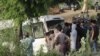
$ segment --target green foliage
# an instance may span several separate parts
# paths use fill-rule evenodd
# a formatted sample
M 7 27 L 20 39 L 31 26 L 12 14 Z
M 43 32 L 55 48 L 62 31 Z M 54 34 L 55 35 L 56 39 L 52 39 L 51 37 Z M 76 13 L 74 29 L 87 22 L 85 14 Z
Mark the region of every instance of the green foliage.
M 59 56 L 59 54 L 54 50 L 52 50 L 46 53 L 43 52 L 43 50 L 42 45 L 39 51 L 36 56 Z
M 82 37 L 81 42 L 81 49 L 80 47 L 79 51 L 76 52 L 72 52 L 68 55 L 71 56 L 92 56 L 92 53 L 89 40 L 89 36 L 88 33 L 86 38 Z M 90 31 L 86 32 L 89 33 L 89 32 Z
M 82 8 L 83 4 L 83 0 L 79 0 L 78 2 L 81 8 Z
M 37 17 L 41 15 L 47 14 L 48 8 L 49 8 L 52 1 L 53 0 L 47 0 L 49 1 L 45 0 L 20 0 L 20 1 L 25 7 L 25 13 L 26 13 L 28 17 Z
M 88 0 L 88 9 L 91 9 L 93 5 L 93 1 L 92 0 Z
M 14 31 L 13 30 L 15 29 L 11 28 L 7 28 L 9 29 L 1 30 L 0 31 L 0 42 L 8 41 L 8 42 L 15 39 L 11 38 L 12 37 L 16 37 L 14 35 Z M 11 32 L 11 30 L 12 30 L 12 31 Z M 12 34 L 13 34 L 13 35 L 12 36 Z
M 92 15 L 91 18 L 91 19 L 95 19 L 96 21 L 96 15 Z
M 17 0 L 12 1 L 14 0 L 0 0 L 0 17 L 2 17 L 4 19 L 12 19 L 21 18 L 19 19 L 24 18 L 26 17 L 24 16 L 26 16 L 24 11 L 25 11 L 23 4 L 22 6 L 21 3 Z
M 18 37 L 16 37 L 16 35 L 15 28 L 8 28 L 10 29 L 0 30 L 0 56 L 24 56 L 23 50 L 19 43 Z M 13 44 L 13 45 L 12 46 L 12 44 Z M 12 50 L 12 51 L 11 52 L 11 50 Z
M 48 10 L 49 6 L 50 7 L 52 0 L 47 0 L 49 1 L 45 0 L 0 0 L 0 18 L 1 16 L 0 20 L 3 19 L 12 19 L 16 22 L 15 23 L 19 25 L 20 23 L 21 22 L 28 18 L 30 19 L 30 18 L 34 17 L 38 17 L 38 16 L 47 14 Z
M 22 21 L 26 19 L 27 17 L 26 13 L 25 12 L 25 7 L 24 9 L 25 6 L 21 4 L 19 0 L 0 0 L 0 15 L 1 19 L 4 19 L 2 20 L 7 19 L 12 19 L 16 22 L 14 22 L 17 26 L 21 23 L 19 22 Z
M 7 48 L 0 45 L 0 56 L 10 56 L 10 53 L 8 49 Z
M 0 17 L 2 17 L 4 19 L 17 19 L 15 18 L 19 19 L 17 18 L 24 19 L 28 17 L 34 17 L 42 15 L 47 13 L 47 9 L 48 9 L 52 1 L 53 0 L 47 0 L 49 1 L 45 0 L 13 0 L 15 1 L 11 0 L 0 0 Z

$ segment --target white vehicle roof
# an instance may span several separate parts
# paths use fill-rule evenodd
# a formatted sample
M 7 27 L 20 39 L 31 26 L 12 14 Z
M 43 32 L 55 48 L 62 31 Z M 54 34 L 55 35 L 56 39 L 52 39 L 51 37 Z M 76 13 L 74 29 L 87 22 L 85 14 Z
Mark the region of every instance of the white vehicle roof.
M 37 21 L 34 17 L 33 19 L 33 23 L 42 22 L 55 20 L 64 20 L 64 18 L 60 16 L 56 15 L 44 15 L 46 16 L 41 16 L 39 17 L 39 21 Z M 30 24 L 30 20 L 25 20 L 27 21 L 23 22 L 23 26 L 29 24 Z
M 46 21 L 58 20 L 64 20 L 64 18 L 60 16 L 56 15 L 47 15 L 45 16 L 40 16 L 40 18 L 39 18 L 41 22 Z M 57 18 L 58 18 L 58 19 L 57 20 Z

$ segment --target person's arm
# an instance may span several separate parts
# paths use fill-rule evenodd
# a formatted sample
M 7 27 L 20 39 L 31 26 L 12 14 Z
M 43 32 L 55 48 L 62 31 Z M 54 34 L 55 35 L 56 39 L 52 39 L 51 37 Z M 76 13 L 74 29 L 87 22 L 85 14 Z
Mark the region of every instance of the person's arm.
M 31 47 L 34 48 L 32 46 L 34 41 L 36 40 L 34 38 L 30 36 L 31 37 L 29 37 L 31 41 L 30 42 L 28 48 L 26 50 L 30 49 Z
M 94 29 L 92 28 L 91 34 L 92 32 L 91 38 L 91 42 L 93 39 L 94 33 Z
M 56 34 L 53 41 L 53 47 L 54 49 L 57 39 L 58 36 Z
M 67 35 L 66 37 L 66 41 L 67 43 L 71 41 L 69 37 Z
M 32 38 L 32 42 L 36 41 L 35 40 L 35 38 Z
M 45 40 L 47 44 L 48 42 L 48 38 L 46 36 Z

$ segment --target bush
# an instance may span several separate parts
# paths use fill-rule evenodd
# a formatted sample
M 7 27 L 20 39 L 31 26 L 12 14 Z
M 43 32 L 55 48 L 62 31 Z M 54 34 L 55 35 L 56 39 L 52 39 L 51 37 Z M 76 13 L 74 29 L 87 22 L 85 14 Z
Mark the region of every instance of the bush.
M 59 54 L 54 50 L 50 51 L 46 53 L 43 52 L 43 50 L 42 45 L 36 56 L 59 56 Z
M 84 36 L 81 40 L 81 49 L 80 47 L 79 51 L 74 52 L 70 52 L 69 55 L 70 56 L 91 56 L 92 55 L 90 45 L 87 37 L 85 40 Z
M 4 47 L 0 45 L 0 56 L 11 56 L 11 53 L 10 53 L 8 48 L 6 47 Z
M 0 56 L 24 56 L 24 53 L 20 51 L 22 51 L 22 48 L 19 44 L 18 38 L 16 37 L 16 33 L 14 28 L 7 28 L 9 29 L 1 30 L 0 31 Z

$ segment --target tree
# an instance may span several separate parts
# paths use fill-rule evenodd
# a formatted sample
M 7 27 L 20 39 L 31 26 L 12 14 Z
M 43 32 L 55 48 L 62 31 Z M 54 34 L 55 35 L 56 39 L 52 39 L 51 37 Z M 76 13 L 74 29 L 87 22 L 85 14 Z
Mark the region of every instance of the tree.
M 87 12 L 88 8 L 88 0 L 84 0 L 83 3 L 82 12 Z
M 21 27 L 20 27 L 22 23 L 23 20 L 25 20 L 27 18 L 27 15 L 26 16 L 25 10 L 23 5 L 21 5 L 21 3 L 19 2 L 19 0 L 14 0 L 14 1 L 13 0 L 0 0 L 0 16 L 4 20 L 5 19 L 6 20 L 6 19 L 13 19 L 16 24 L 14 25 L 17 26 L 17 28 L 19 28 L 20 32 L 22 32 L 21 29 L 20 29 Z M 22 34 L 19 34 L 20 37 L 23 37 L 21 36 Z M 19 25 L 20 25 L 20 26 Z
M 52 0 L 47 0 L 49 1 L 43 0 L 26 0 L 28 1 L 24 0 L 20 0 L 20 3 L 21 1 L 22 5 L 25 5 L 25 13 L 26 13 L 29 20 L 30 20 L 30 25 L 31 23 L 30 27 L 32 32 L 31 31 L 31 36 L 33 31 L 32 25 L 33 26 L 32 24 L 33 20 L 32 18 L 35 17 L 38 21 L 38 17 L 41 15 L 47 14 L 48 12 L 48 10 L 51 5 Z

